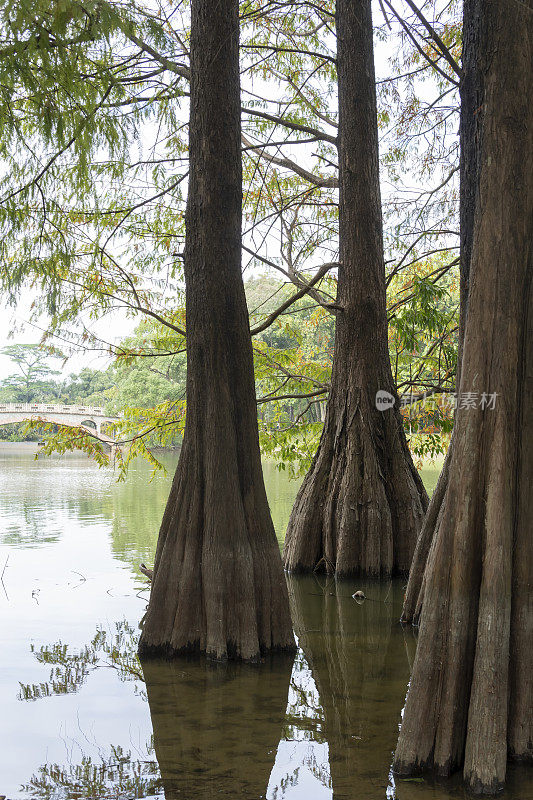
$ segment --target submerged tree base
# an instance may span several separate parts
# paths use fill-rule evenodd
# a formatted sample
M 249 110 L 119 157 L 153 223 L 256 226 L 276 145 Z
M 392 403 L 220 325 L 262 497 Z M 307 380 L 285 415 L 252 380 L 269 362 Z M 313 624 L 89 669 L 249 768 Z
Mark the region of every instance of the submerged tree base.
M 159 661 L 166 662 L 181 659 L 191 659 L 195 660 L 204 657 L 208 661 L 215 663 L 226 663 L 230 661 L 238 661 L 249 664 L 261 664 L 268 660 L 271 656 L 282 655 L 293 658 L 296 648 L 294 641 L 290 645 L 273 647 L 263 652 L 247 658 L 241 657 L 238 642 L 227 642 L 225 652 L 220 656 L 215 652 L 210 653 L 201 648 L 200 642 L 178 649 L 169 644 L 165 646 L 156 646 L 148 645 L 141 641 L 138 648 L 138 655 L 141 661 Z
M 470 792 L 493 794 L 504 788 L 508 758 L 533 762 L 533 671 L 530 664 L 533 647 L 533 538 L 530 531 L 533 514 L 533 278 L 532 222 L 533 218 L 533 21 L 527 3 L 502 4 L 496 0 L 477 0 L 465 4 L 465 31 L 471 23 L 479 36 L 479 59 L 485 82 L 483 104 L 479 107 L 481 154 L 471 266 L 471 278 L 459 391 L 482 398 L 475 408 L 458 407 L 447 483 L 425 569 L 418 644 L 393 767 L 401 777 L 428 770 L 444 777 L 460 769 Z M 492 394 L 495 404 L 482 403 Z
M 324 430 L 317 454 L 298 494 L 288 526 L 284 555 L 285 568 L 293 574 L 321 570 L 341 576 L 378 576 L 407 575 L 415 545 L 427 505 L 427 496 L 406 444 L 400 413 L 394 407 L 382 412 L 372 407 L 372 400 L 365 391 L 348 383 L 340 394 L 334 389 L 329 400 Z M 390 386 L 390 377 L 386 371 L 381 380 L 375 375 L 368 379 L 372 385 Z

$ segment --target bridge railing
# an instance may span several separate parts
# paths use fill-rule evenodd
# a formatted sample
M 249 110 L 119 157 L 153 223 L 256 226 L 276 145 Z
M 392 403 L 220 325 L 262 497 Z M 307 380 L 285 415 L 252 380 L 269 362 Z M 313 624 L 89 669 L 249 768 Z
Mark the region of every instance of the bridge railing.
M 103 407 L 96 407 L 80 405 L 52 404 L 24 403 L 0 403 L 0 413 L 5 412 L 29 412 L 33 414 L 43 413 L 76 414 L 81 414 L 89 416 L 107 416 Z

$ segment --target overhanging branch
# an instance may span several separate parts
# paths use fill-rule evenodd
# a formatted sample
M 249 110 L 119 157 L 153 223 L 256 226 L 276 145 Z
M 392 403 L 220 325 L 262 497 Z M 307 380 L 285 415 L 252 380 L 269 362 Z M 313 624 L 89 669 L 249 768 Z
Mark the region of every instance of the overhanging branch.
M 292 305 L 298 300 L 305 296 L 309 291 L 330 269 L 339 267 L 339 262 L 330 262 L 322 265 L 312 279 L 303 287 L 277 309 L 273 312 L 261 323 L 250 331 L 252 336 L 262 332 L 266 329 L 282 314 Z

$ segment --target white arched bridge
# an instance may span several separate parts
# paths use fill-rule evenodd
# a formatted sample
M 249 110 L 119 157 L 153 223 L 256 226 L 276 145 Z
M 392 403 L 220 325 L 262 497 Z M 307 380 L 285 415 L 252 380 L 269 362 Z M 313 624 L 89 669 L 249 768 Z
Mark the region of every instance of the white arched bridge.
M 25 422 L 30 420 L 65 425 L 73 427 L 82 428 L 91 433 L 95 432 L 97 437 L 112 443 L 113 439 L 102 432 L 102 426 L 116 422 L 119 418 L 106 415 L 103 408 L 92 406 L 38 403 L 0 403 L 0 425 Z

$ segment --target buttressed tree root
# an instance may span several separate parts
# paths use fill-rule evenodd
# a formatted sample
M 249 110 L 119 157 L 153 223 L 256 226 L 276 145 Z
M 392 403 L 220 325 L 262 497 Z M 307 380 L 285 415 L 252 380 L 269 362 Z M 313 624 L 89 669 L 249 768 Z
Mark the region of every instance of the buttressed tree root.
M 428 500 L 426 493 L 408 449 L 397 399 L 393 407 L 376 408 L 376 394 L 381 391 L 396 398 L 388 348 L 388 330 L 378 154 L 378 140 L 371 1 L 337 0 L 337 14 L 339 117 L 339 222 L 340 262 L 338 279 L 336 336 L 331 388 L 324 428 L 317 453 L 297 496 L 286 534 L 284 564 L 290 572 L 310 572 L 320 565 L 338 575 L 374 575 L 407 574 Z
M 427 563 L 418 646 L 393 768 L 401 777 L 429 769 L 445 776 L 462 767 L 465 782 L 473 792 L 496 793 L 504 784 L 508 757 L 533 761 L 533 672 L 530 665 L 533 648 L 533 491 L 533 244 L 533 19 L 531 4 L 478 0 L 479 54 L 486 81 L 481 134 L 480 181 L 476 212 L 460 392 L 475 392 L 480 401 L 475 408 L 458 409 L 447 489 L 437 530 Z M 486 403 L 489 394 L 496 398 L 494 403 Z

